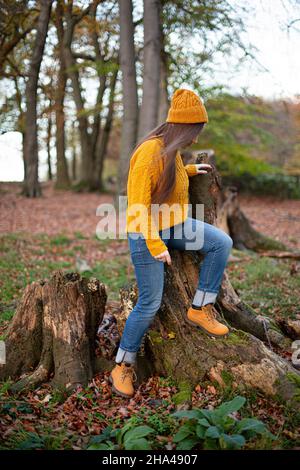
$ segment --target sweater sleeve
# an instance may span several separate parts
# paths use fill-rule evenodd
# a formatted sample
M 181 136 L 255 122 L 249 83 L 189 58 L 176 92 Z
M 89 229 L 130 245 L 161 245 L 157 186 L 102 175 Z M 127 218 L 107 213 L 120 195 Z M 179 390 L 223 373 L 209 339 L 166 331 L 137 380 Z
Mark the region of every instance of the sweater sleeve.
M 185 164 L 187 165 L 183 165 L 186 172 L 189 177 L 192 176 L 198 175 L 197 168 L 196 164 Z M 180 152 L 178 152 L 180 156 L 182 161 L 183 161 L 182 156 Z
M 185 169 L 187 174 L 189 175 L 187 176 L 194 176 L 198 174 L 197 171 L 197 166 L 194 164 L 188 164 L 184 166 Z
M 158 230 L 151 212 L 151 197 L 156 181 L 157 173 L 151 164 L 151 161 L 144 159 L 140 159 L 140 162 L 133 167 L 130 174 L 130 186 L 135 189 L 130 193 L 130 201 L 129 216 L 138 218 L 137 225 L 140 225 L 140 230 L 143 234 L 146 241 L 146 244 L 152 256 L 155 256 L 167 250 L 167 247 L 161 238 L 160 238 Z M 134 207 L 136 204 L 139 206 Z

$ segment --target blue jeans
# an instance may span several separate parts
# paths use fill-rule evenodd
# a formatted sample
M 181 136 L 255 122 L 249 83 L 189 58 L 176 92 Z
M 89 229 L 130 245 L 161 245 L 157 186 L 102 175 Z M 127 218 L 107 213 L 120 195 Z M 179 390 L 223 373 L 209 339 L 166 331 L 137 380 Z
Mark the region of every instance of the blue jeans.
M 143 235 L 135 232 L 128 232 L 128 240 L 131 258 L 134 266 L 138 289 L 138 300 L 126 321 L 119 348 L 119 358 L 121 352 L 127 351 L 134 354 L 127 354 L 129 362 L 133 362 L 136 354 L 140 347 L 144 335 L 148 329 L 161 305 L 164 285 L 164 262 L 156 259 L 150 254 Z M 188 217 L 182 224 L 178 224 L 168 229 L 159 231 L 159 235 L 168 248 L 177 249 L 181 251 L 189 249 L 196 249 L 205 255 L 199 270 L 199 278 L 197 292 L 215 299 L 219 291 L 223 275 L 232 246 L 232 239 L 222 230 L 200 220 Z M 191 243 L 198 239 L 198 243 Z

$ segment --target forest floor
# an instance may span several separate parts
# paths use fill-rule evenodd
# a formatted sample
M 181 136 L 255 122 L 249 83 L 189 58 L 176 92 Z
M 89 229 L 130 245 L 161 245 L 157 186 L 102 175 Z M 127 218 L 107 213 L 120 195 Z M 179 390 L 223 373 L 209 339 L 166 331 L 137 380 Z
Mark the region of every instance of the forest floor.
M 23 198 L 20 194 L 20 184 L 0 183 L 0 340 L 4 338 L 18 302 L 26 285 L 35 280 L 47 277 L 56 269 L 75 270 L 84 259 L 91 269 L 82 275 L 95 276 L 107 285 L 108 297 L 105 313 L 114 313 L 119 307 L 119 287 L 134 280 L 134 271 L 130 260 L 127 239 L 97 239 L 96 228 L 99 218 L 96 214 L 96 208 L 102 203 L 113 203 L 111 194 L 84 194 L 56 191 L 48 184 L 43 186 L 43 197 L 35 200 Z M 0 383 L 0 449 L 85 449 L 96 439 L 105 441 L 110 446 L 123 447 L 124 443 L 118 444 L 110 431 L 128 424 L 129 429 L 145 423 L 154 430 L 149 441 L 153 449 L 177 448 L 173 438 L 179 427 L 178 421 L 169 416 L 176 408 L 177 387 L 172 378 L 153 377 L 141 384 L 133 398 L 129 400 L 121 398 L 112 393 L 108 378 L 109 372 L 95 375 L 89 386 L 68 396 L 58 390 L 53 390 L 46 384 L 31 392 L 12 395 L 7 391 L 10 382 Z M 286 316 L 296 319 L 300 319 L 300 270 L 293 260 L 264 257 L 254 254 L 245 255 L 233 250 L 233 257 L 228 266 L 232 282 L 242 299 L 249 303 L 257 312 L 278 318 Z M 250 440 L 244 448 L 261 449 L 300 448 L 300 415 L 276 398 L 266 398 L 259 392 L 233 390 L 229 387 L 222 389 L 215 383 L 207 380 L 195 387 L 192 398 L 193 408 L 214 408 L 224 401 L 231 399 L 239 393 L 247 398 L 245 406 L 238 412 L 237 417 L 255 417 L 264 422 L 269 430 L 276 436 L 272 439 L 264 436 Z M 240 200 L 242 208 L 257 230 L 287 244 L 292 249 L 300 249 L 300 202 L 242 196 Z M 105 428 L 105 439 L 102 433 Z
M 33 199 L 26 199 L 21 194 L 21 187 L 19 183 L 0 183 L 0 233 L 28 232 L 34 234 L 45 233 L 50 236 L 63 233 L 71 235 L 78 233 L 90 238 L 96 234 L 96 227 L 100 219 L 96 212 L 97 207 L 105 203 L 113 203 L 113 198 L 111 194 L 79 193 L 61 190 L 54 190 L 52 183 L 43 183 L 43 198 Z M 253 224 L 254 228 L 265 234 L 283 242 L 292 248 L 300 248 L 300 200 L 282 200 L 270 197 L 239 196 L 241 206 L 247 216 Z

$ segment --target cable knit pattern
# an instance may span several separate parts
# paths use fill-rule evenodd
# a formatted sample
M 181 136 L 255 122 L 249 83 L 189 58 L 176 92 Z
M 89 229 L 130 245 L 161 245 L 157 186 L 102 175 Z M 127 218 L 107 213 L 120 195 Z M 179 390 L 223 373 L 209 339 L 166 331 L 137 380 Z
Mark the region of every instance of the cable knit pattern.
M 198 174 L 197 167 L 195 164 L 186 164 L 188 165 L 184 165 L 186 166 L 184 167 L 189 177 L 190 176 L 194 176 Z
M 176 123 L 191 123 L 208 122 L 208 117 L 206 109 L 203 103 L 196 93 L 186 89 L 180 89 L 176 90 L 172 97 L 171 106 L 168 111 L 167 122 Z
M 186 220 L 188 213 L 188 197 L 189 177 L 197 174 L 196 166 L 191 164 L 184 166 L 181 155 L 177 151 L 176 158 L 176 183 L 173 191 L 166 201 L 158 207 L 157 205 L 151 208 L 151 198 L 157 181 L 164 167 L 161 155 L 161 151 L 163 144 L 162 140 L 158 138 L 153 138 L 141 144 L 131 158 L 127 186 L 127 191 L 128 203 L 126 211 L 126 232 L 141 232 L 145 237 L 147 246 L 153 257 L 168 249 L 157 231 L 165 229 Z

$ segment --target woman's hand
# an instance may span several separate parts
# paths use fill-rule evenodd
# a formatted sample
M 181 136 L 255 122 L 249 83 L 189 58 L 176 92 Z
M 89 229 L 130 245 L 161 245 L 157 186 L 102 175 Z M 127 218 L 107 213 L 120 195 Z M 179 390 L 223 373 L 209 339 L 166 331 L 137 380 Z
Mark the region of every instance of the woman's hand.
M 167 250 L 165 251 L 160 254 L 156 256 L 154 256 L 154 258 L 160 261 L 167 262 L 169 266 L 171 263 L 171 258 L 168 250 Z
M 195 165 L 197 168 L 197 174 L 206 174 L 210 171 L 212 170 L 212 166 L 209 164 L 195 164 Z

